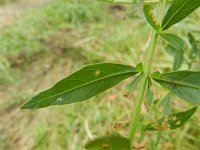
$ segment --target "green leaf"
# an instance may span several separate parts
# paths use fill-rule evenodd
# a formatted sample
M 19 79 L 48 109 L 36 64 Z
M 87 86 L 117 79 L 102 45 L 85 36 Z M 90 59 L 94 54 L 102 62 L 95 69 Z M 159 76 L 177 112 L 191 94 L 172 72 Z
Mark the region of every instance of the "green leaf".
M 165 95 L 164 99 L 163 97 L 161 103 L 160 102 L 159 107 L 162 107 L 163 112 L 164 116 L 169 115 L 171 112 L 171 107 L 170 98 L 170 94 L 166 94 L 168 95 Z
M 184 60 L 184 51 L 182 50 L 178 50 L 173 47 L 170 45 L 166 45 L 165 49 L 168 53 L 174 57 L 173 68 L 174 71 L 178 70 L 182 65 Z
M 153 72 L 150 76 L 152 78 L 158 78 L 162 75 L 161 74 L 158 70 L 157 72 Z
M 119 83 L 121 81 L 127 78 L 136 74 L 137 72 L 134 67 L 126 65 L 119 64 L 115 64 L 103 63 L 104 64 L 99 64 L 89 65 L 78 71 L 74 73 L 68 77 L 62 80 L 56 84 L 51 88 L 37 95 L 30 100 L 21 107 L 23 109 L 34 109 L 46 107 L 52 105 L 59 105 L 68 104 L 72 103 L 86 100 L 112 87 Z
M 175 54 L 177 50 L 170 45 L 168 43 L 166 46 L 165 44 L 165 49 L 168 54 L 172 56 L 175 56 Z
M 170 91 L 179 97 L 186 101 L 198 104 L 200 104 L 200 72 L 184 71 L 176 71 L 178 72 L 174 72 L 162 74 L 161 73 L 160 77 L 151 77 L 162 86 Z
M 136 70 L 139 72 L 143 72 L 144 68 L 143 70 L 143 65 L 144 64 L 140 63 L 136 65 Z
M 166 46 L 166 48 L 167 52 L 174 55 L 174 59 L 173 70 L 175 70 L 175 71 L 179 69 L 181 66 L 183 62 L 184 52 L 183 50 L 184 46 L 184 42 L 181 38 L 176 35 L 169 33 L 162 33 L 161 36 L 167 41 L 169 45 Z
M 154 94 L 152 90 L 151 89 L 152 83 L 150 77 L 148 80 L 147 92 L 146 95 L 147 101 L 149 105 L 153 102 Z
M 89 150 L 131 150 L 131 145 L 129 139 L 120 135 L 116 134 L 114 135 L 107 136 L 100 138 L 98 138 L 89 142 L 85 145 L 85 148 Z
M 156 18 L 153 13 L 153 9 L 151 5 L 145 4 L 144 3 L 143 9 L 145 16 L 150 25 L 157 31 L 159 30 L 160 25 L 157 23 Z
M 171 46 L 175 49 L 178 50 L 183 50 L 184 46 L 184 42 L 179 36 L 169 33 L 161 33 L 161 35 L 169 44 Z
M 197 107 L 194 107 L 186 111 L 173 114 L 170 115 L 162 118 L 157 121 L 158 122 L 151 123 L 143 127 L 145 129 L 143 130 L 154 131 L 160 131 L 164 130 L 175 129 L 179 128 L 185 124 L 192 116 L 197 110 Z
M 182 65 L 183 63 L 184 54 L 182 50 L 180 51 L 176 51 L 174 58 L 173 70 L 175 71 L 179 69 Z
M 149 87 L 147 90 L 147 94 L 146 95 L 149 106 L 153 101 L 154 93 L 153 92 Z
M 126 4 L 133 4 L 135 2 L 132 0 L 98 0 L 101 1 L 113 3 L 117 3 Z
M 167 29 L 173 25 L 179 22 L 185 18 L 189 15 L 200 6 L 200 0 L 173 0 L 173 1 L 170 7 L 167 12 L 166 16 L 165 16 L 161 26 L 162 30 L 166 30 Z
M 141 78 L 142 74 L 139 75 L 130 83 L 126 89 L 127 92 L 135 91 L 137 88 Z
M 194 36 L 190 33 L 189 32 L 188 37 L 191 47 L 191 51 L 189 55 L 189 58 L 193 60 L 194 60 L 198 57 L 200 56 L 200 48 L 198 46 L 198 41 L 195 40 Z

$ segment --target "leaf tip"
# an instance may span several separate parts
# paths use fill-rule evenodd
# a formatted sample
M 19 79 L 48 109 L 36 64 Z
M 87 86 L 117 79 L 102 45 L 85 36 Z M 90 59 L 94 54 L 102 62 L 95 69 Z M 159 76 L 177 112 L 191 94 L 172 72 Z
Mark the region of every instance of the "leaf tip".
M 36 109 L 41 108 L 37 106 L 39 105 L 36 105 L 35 100 L 32 99 L 28 101 L 23 104 L 20 108 L 21 109 Z
M 29 105 L 29 101 L 25 103 L 19 108 L 22 109 L 30 109 Z

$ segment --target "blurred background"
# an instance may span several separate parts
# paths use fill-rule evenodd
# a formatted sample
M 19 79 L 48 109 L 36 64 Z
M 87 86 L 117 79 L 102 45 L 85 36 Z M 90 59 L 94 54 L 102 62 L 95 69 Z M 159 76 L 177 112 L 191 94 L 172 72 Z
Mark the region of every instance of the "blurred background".
M 54 84 L 61 79 L 87 64 L 103 62 L 122 63 L 134 65 L 145 60 L 146 50 L 151 33 L 151 28 L 146 22 L 141 10 L 142 4 L 124 5 L 109 4 L 95 0 L 0 0 L 0 150 L 82 150 L 84 144 L 90 138 L 107 134 L 117 130 L 125 134 L 129 128 L 118 129 L 113 128 L 113 124 L 123 121 L 129 120 L 131 111 L 133 107 L 136 93 L 125 95 L 125 88 L 129 82 L 126 81 L 121 83 L 114 88 L 93 98 L 88 101 L 69 105 L 59 106 L 54 106 L 38 110 L 20 110 L 19 107 L 26 101 L 39 92 L 46 89 Z M 182 128 L 174 131 L 170 131 L 146 133 L 145 139 L 138 133 L 135 143 L 135 149 L 154 150 L 200 150 L 200 112 L 198 111 Z M 188 38 L 188 33 L 192 34 L 198 46 L 200 37 L 200 11 L 198 10 L 188 18 L 171 29 L 171 31 L 182 37 L 186 41 L 186 46 L 185 50 L 186 54 L 184 62 L 181 69 L 185 69 L 200 70 L 200 66 L 199 57 L 191 60 L 187 57 L 187 53 L 190 53 L 192 46 Z M 168 71 L 172 69 L 173 58 L 165 50 L 163 41 L 159 39 L 153 67 L 153 71 Z M 166 107 L 172 112 L 182 111 L 192 106 L 174 96 Z M 156 92 L 153 99 L 159 99 L 164 93 L 161 87 L 155 87 Z M 148 110 L 143 105 L 142 112 L 144 115 Z M 162 107 L 159 114 L 162 114 L 163 109 Z

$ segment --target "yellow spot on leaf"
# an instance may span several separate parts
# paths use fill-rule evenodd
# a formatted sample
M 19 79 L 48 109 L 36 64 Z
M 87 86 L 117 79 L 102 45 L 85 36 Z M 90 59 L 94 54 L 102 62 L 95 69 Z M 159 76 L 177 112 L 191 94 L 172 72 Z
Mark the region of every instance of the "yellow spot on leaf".
M 107 144 L 103 144 L 99 147 L 104 148 L 108 148 L 111 147 Z
M 100 70 L 96 70 L 95 72 L 95 76 L 98 77 L 100 74 L 101 73 Z

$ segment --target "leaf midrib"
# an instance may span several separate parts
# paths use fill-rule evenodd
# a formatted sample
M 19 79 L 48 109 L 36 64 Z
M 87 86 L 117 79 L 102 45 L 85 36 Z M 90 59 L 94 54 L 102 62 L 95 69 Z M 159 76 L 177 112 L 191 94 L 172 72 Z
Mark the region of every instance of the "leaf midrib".
M 172 19 L 176 14 L 177 16 L 177 14 L 184 6 L 188 1 L 189 0 L 186 0 L 185 3 L 183 3 L 181 7 L 179 9 L 178 8 L 176 12 L 175 10 L 175 12 L 164 25 L 162 28 L 162 31 L 166 26 Z
M 71 89 L 67 91 L 65 91 L 56 95 L 51 96 L 47 98 L 41 99 L 38 101 L 37 102 L 37 103 L 51 98 L 61 95 L 65 93 L 70 92 L 83 87 L 89 85 L 93 83 L 95 83 L 102 80 L 111 78 L 117 76 L 126 74 L 131 73 L 138 73 L 135 71 L 126 71 L 128 72 L 120 73 L 108 76 L 101 78 L 98 79 L 87 83 L 76 87 Z M 35 103 L 29 103 L 31 104 L 26 106 L 29 106 L 33 104 Z

